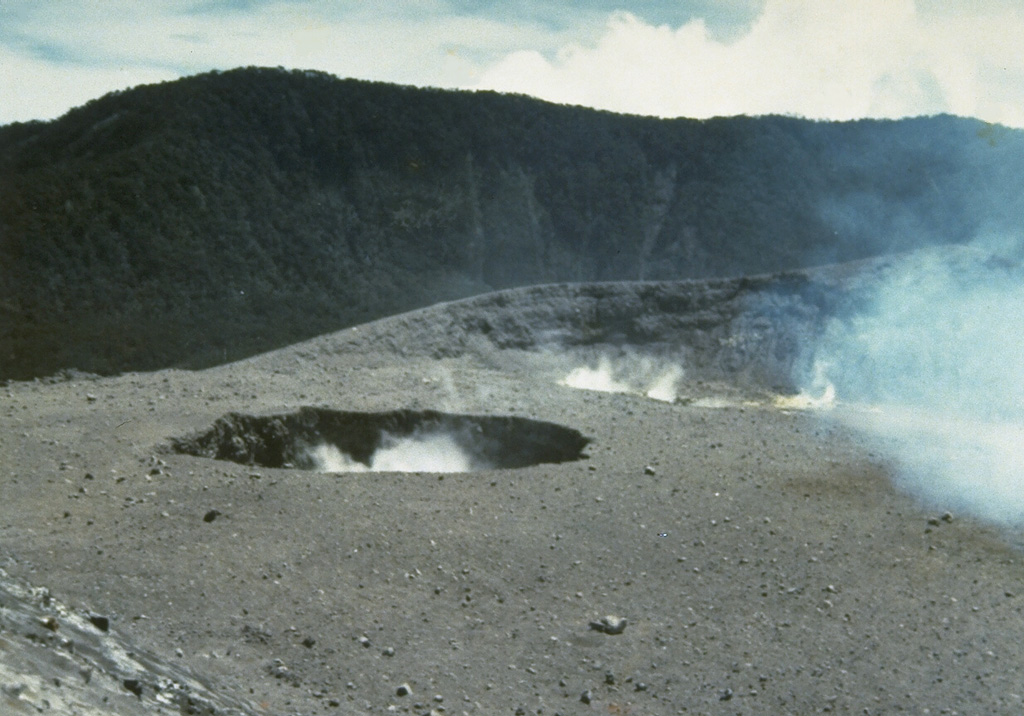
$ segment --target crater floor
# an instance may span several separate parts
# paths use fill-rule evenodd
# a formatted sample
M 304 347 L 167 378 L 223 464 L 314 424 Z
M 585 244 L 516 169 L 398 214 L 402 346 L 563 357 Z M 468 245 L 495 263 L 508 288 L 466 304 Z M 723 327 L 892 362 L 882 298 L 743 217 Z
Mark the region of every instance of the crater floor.
M 0 414 L 0 563 L 8 582 L 47 588 L 63 613 L 35 598 L 36 612 L 18 622 L 14 600 L 0 610 L 0 712 L 32 713 L 31 704 L 71 689 L 110 688 L 121 698 L 80 713 L 176 713 L 177 706 L 145 679 L 138 695 L 124 684 L 131 667 L 76 653 L 74 662 L 32 681 L 27 654 L 69 652 L 62 635 L 88 631 L 98 654 L 116 645 L 139 656 L 139 669 L 168 679 L 194 677 L 208 713 L 311 714 L 388 712 L 469 714 L 680 713 L 1020 713 L 1024 683 L 1021 557 L 993 529 L 923 509 L 892 488 L 884 461 L 851 436 L 812 413 L 779 409 L 765 392 L 684 376 L 675 402 L 575 389 L 559 383 L 580 362 L 558 353 L 469 345 L 458 357 L 417 354 L 397 329 L 361 350 L 341 350 L 366 328 L 215 369 L 7 385 Z M 522 418 L 565 426 L 591 439 L 585 460 L 462 473 L 322 472 L 216 461 L 167 450 L 172 438 L 202 432 L 227 413 L 289 414 L 305 406 L 371 413 L 411 410 Z M 88 682 L 81 673 L 91 662 L 117 676 Z M 89 616 L 108 619 L 104 633 Z M 42 623 L 53 612 L 56 629 Z

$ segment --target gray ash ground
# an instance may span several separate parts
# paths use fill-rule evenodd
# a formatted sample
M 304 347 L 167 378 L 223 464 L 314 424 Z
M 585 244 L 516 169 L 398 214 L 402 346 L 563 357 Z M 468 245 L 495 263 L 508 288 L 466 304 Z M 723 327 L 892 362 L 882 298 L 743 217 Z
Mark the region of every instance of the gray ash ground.
M 221 368 L 7 385 L 0 394 L 0 536 L 5 583 L 45 587 L 91 652 L 38 637 L 43 605 L 7 600 L 0 609 L 0 713 L 56 713 L 249 713 L 262 714 L 402 713 L 493 714 L 665 713 L 1019 713 L 1023 707 L 1024 568 L 1001 534 L 960 516 L 944 519 L 891 488 L 885 462 L 849 435 L 811 414 L 777 409 L 769 399 L 797 355 L 794 347 L 827 310 L 836 275 L 724 282 L 528 288 L 399 316 Z M 326 473 L 216 461 L 169 451 L 172 438 L 201 433 L 226 414 L 287 414 L 308 407 L 374 413 L 403 410 L 510 416 L 567 426 L 592 439 L 586 460 L 468 473 Z M 678 402 L 576 390 L 557 383 L 584 358 L 626 346 L 687 367 Z M 139 654 L 137 679 L 168 687 L 176 679 L 204 697 L 203 710 L 128 689 L 107 652 Z M 627 620 L 622 631 L 592 628 L 615 619 Z M 105 616 L 109 631 L 100 633 L 86 615 Z M 98 674 L 85 684 L 79 668 Z

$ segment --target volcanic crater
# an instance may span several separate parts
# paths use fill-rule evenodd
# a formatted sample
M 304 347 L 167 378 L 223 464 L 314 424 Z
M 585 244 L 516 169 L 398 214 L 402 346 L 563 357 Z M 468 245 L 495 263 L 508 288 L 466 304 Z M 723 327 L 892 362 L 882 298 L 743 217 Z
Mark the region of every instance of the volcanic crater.
M 262 467 L 310 469 L 331 472 L 378 470 L 441 472 L 464 472 L 492 469 L 512 469 L 547 463 L 560 463 L 581 459 L 590 440 L 574 429 L 552 423 L 515 416 L 460 415 L 430 410 L 401 410 L 382 412 L 358 412 L 306 407 L 292 413 L 261 416 L 233 413 L 218 419 L 207 432 L 171 441 L 172 449 L 180 453 Z
M 393 713 L 817 713 L 1020 713 L 1023 562 L 1001 531 L 958 514 L 946 517 L 893 486 L 891 466 L 867 443 L 843 426 L 770 398 L 793 387 L 807 345 L 885 263 L 769 276 L 686 282 L 559 285 L 512 290 L 395 316 L 217 368 L 9 383 L 0 416 L 3 563 L 0 573 L 0 712 L 151 716 L 169 711 L 227 716 Z M 651 400 L 643 392 L 594 392 L 561 385 L 574 370 L 624 354 L 678 366 L 677 401 Z M 433 436 L 469 452 L 469 468 L 493 467 L 484 479 L 467 468 L 444 477 L 387 468 L 345 480 L 324 472 L 316 450 L 336 451 L 351 470 L 366 471 L 402 439 L 423 443 Z M 622 625 L 615 633 L 593 629 L 593 623 Z

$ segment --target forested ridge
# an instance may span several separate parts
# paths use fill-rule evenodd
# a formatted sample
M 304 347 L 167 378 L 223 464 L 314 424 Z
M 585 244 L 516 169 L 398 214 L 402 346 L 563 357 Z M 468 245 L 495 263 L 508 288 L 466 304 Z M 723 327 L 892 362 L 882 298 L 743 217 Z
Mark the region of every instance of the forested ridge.
M 773 271 L 904 250 L 928 243 L 963 242 L 984 231 L 1018 231 L 1024 208 L 1024 132 L 948 116 L 891 121 L 819 122 L 783 117 L 660 120 L 550 104 L 521 96 L 411 88 L 331 77 L 324 73 L 248 68 L 141 87 L 99 98 L 57 120 L 0 126 L 0 379 L 37 377 L 68 368 L 100 372 L 211 365 L 415 307 L 504 287 L 546 282 L 690 278 Z

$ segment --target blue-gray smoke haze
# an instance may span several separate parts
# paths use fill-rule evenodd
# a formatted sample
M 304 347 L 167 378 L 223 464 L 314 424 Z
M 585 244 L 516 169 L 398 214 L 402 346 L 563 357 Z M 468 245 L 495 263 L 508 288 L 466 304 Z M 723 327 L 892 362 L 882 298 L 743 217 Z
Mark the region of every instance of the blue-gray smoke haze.
M 898 260 L 855 314 L 832 320 L 814 351 L 810 372 L 803 381 L 804 389 L 813 395 L 832 385 L 841 404 L 835 416 L 872 436 L 896 460 L 898 485 L 936 508 L 965 511 L 1004 526 L 1024 523 L 1024 241 L 989 237 L 964 246 L 924 250 Z

